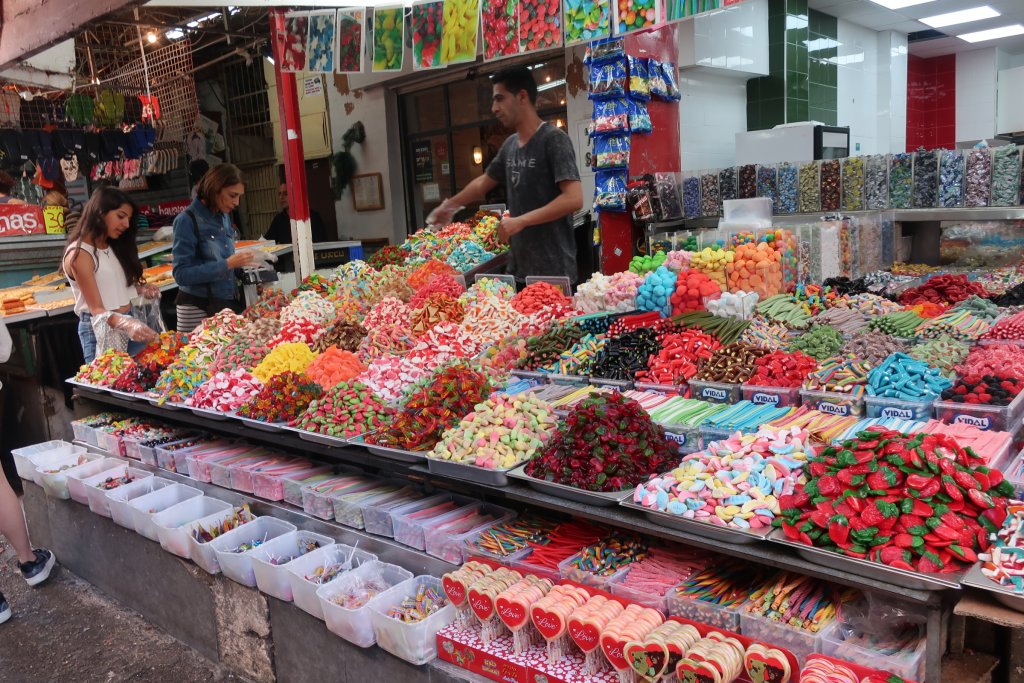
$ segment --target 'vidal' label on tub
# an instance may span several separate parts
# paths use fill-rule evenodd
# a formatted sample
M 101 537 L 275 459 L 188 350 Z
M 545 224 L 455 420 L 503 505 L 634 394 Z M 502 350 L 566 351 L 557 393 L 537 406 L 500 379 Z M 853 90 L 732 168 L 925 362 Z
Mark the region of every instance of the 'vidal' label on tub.
M 910 419 L 914 419 L 914 411 L 910 409 L 893 407 L 884 407 L 881 412 L 881 417 L 884 418 Z
M 728 397 L 728 391 L 724 389 L 720 389 L 711 387 L 704 387 L 701 391 L 701 398 L 709 400 L 720 401 L 725 401 Z
M 987 417 L 982 417 L 971 415 L 965 415 L 961 414 L 956 416 L 953 421 L 954 424 L 964 424 L 973 426 L 983 430 L 987 430 L 991 428 L 992 424 L 991 418 Z
M 665 432 L 665 436 L 676 443 L 680 446 L 686 445 L 687 438 L 687 434 L 678 434 L 669 432 Z
M 751 397 L 751 402 L 756 405 L 778 405 L 781 398 L 779 394 L 771 394 L 759 392 L 754 392 Z
M 850 413 L 850 406 L 846 404 L 835 404 L 822 401 L 818 404 L 817 408 L 820 412 L 840 416 L 848 416 Z

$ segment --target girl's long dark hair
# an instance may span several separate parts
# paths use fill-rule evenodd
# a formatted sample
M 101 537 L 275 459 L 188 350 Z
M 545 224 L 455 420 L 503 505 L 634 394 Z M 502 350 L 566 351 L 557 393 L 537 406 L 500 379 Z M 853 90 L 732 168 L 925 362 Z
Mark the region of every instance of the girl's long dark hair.
M 88 236 L 95 245 L 97 238 L 106 236 L 106 227 L 103 219 L 106 214 L 126 204 L 130 206 L 132 211 L 129 227 L 118 239 L 108 239 L 109 244 L 125 273 L 127 286 L 139 284 L 142 278 L 143 269 L 138 256 L 138 247 L 136 241 L 138 229 L 138 207 L 129 195 L 116 188 L 110 187 L 101 187 L 94 192 L 84 206 L 80 218 L 68 234 L 67 244 L 75 244 L 74 258 L 77 258 L 83 239 Z

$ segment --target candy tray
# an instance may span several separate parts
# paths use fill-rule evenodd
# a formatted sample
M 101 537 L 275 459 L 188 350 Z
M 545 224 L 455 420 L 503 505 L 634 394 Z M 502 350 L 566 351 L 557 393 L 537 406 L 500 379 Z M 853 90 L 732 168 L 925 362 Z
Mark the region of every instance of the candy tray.
M 961 580 L 962 585 L 980 589 L 991 593 L 998 602 L 1009 608 L 1024 613 L 1024 594 L 1016 591 L 1009 587 L 998 584 L 983 574 L 980 562 L 976 563 Z
M 203 408 L 188 407 L 194 415 L 220 421 L 225 421 L 229 419 L 230 414 Z
M 508 473 L 515 468 L 495 469 L 489 469 L 473 465 L 427 457 L 428 470 L 433 474 L 469 481 L 496 486 L 506 486 L 508 482 Z
M 96 393 L 109 392 L 108 388 L 79 381 L 73 378 L 67 378 L 66 382 L 85 391 Z
M 633 489 L 614 492 L 593 492 L 553 482 L 549 482 L 532 477 L 525 473 L 525 463 L 508 471 L 508 476 L 522 481 L 535 490 L 560 498 L 593 505 L 600 507 L 609 507 L 617 505 L 624 497 L 632 494 Z
M 240 416 L 237 412 L 231 414 L 231 416 L 249 427 L 266 432 L 280 432 L 286 427 L 286 423 L 284 422 L 271 423 Z
M 293 431 L 298 435 L 300 439 L 314 443 L 334 447 L 342 447 L 348 445 L 348 440 L 342 437 L 331 436 L 308 431 L 300 428 L 287 426 L 282 428 L 289 431 Z
M 965 572 L 961 571 L 942 574 L 936 573 L 926 573 L 897 569 L 877 562 L 850 557 L 790 540 L 785 535 L 782 529 L 777 529 L 769 537 L 769 541 L 794 549 L 801 558 L 813 563 L 859 576 L 912 589 L 931 591 L 958 589 Z
M 631 497 L 621 501 L 620 506 L 643 514 L 650 521 L 658 525 L 675 529 L 724 543 L 745 545 L 759 543 L 766 539 L 772 529 L 768 528 L 757 530 L 745 530 L 722 526 L 646 508 L 633 502 Z
M 418 463 L 426 460 L 426 452 L 417 452 L 384 446 L 372 445 L 365 442 L 364 435 L 354 438 L 348 443 L 365 447 L 370 453 L 386 459 L 402 462 Z
M 110 394 L 129 401 L 134 401 L 147 400 L 149 396 L 145 393 L 134 393 L 121 391 L 108 388 L 105 390 Z

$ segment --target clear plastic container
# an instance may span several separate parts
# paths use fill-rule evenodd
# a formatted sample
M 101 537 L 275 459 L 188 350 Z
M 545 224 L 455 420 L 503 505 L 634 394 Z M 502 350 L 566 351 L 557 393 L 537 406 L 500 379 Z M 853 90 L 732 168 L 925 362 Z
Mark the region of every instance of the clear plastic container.
M 557 565 L 554 569 L 544 566 L 533 564 L 530 561 L 533 551 L 531 548 L 523 557 L 512 560 L 510 563 L 511 568 L 525 575 L 529 574 L 552 581 L 554 583 L 558 583 L 561 578 Z
M 164 549 L 184 559 L 191 559 L 191 546 L 187 528 L 189 524 L 213 514 L 233 507 L 230 503 L 205 496 L 198 496 L 176 504 L 154 515 L 151 523 L 156 527 L 158 540 Z M 171 488 L 169 487 L 150 495 L 158 495 Z M 133 507 L 141 499 L 132 502 Z
M 75 439 L 82 441 L 98 448 L 102 447 L 99 440 L 99 429 L 115 421 L 123 419 L 128 416 L 114 413 L 109 413 L 101 415 L 95 415 L 70 422 Z
M 713 403 L 722 403 L 733 404 L 739 402 L 741 393 L 741 385 L 737 383 L 725 383 L 694 380 L 690 379 L 689 384 L 692 397 L 696 399 L 707 401 Z
M 1007 406 L 996 406 L 938 401 L 934 403 L 935 415 L 939 420 L 953 424 L 968 424 L 983 430 L 1016 432 L 1020 424 L 1022 412 L 1024 408 L 1024 391 Z
M 837 621 L 822 633 L 820 641 L 821 653 L 833 657 L 862 666 L 895 674 L 907 680 L 923 681 L 925 676 L 924 668 L 926 644 L 926 638 L 922 637 L 910 658 L 898 657 L 884 654 L 875 649 L 870 649 L 844 640 L 842 629 Z
M 302 507 L 303 503 L 302 496 L 302 487 L 310 484 L 314 484 L 330 478 L 334 475 L 331 467 L 325 467 L 306 473 L 296 473 L 282 477 L 283 487 L 283 499 L 285 502 L 298 507 Z
M 460 566 L 464 559 L 463 548 L 466 539 L 473 534 L 482 530 L 515 518 L 516 513 L 512 510 L 488 503 L 478 503 L 471 513 L 488 516 L 486 520 L 473 523 L 462 519 L 462 513 L 470 511 L 464 508 L 460 514 L 454 514 L 443 521 L 439 520 L 436 526 L 427 528 L 425 537 L 426 543 L 426 552 L 430 555 Z
M 334 538 L 304 530 L 296 530 L 277 537 L 251 551 L 251 558 L 258 588 L 261 592 L 289 603 L 293 599 L 291 583 L 288 577 L 288 565 L 300 556 L 300 543 L 317 542 L 321 547 L 335 544 Z
M 252 447 L 248 446 L 235 446 L 227 448 L 222 448 L 215 446 L 205 445 L 190 452 L 186 457 L 188 477 L 204 483 L 212 483 L 212 468 L 215 463 L 226 460 L 230 460 L 249 452 Z M 176 459 L 176 467 L 180 462 L 180 454 Z
M 280 472 L 276 470 L 254 472 L 252 478 L 254 495 L 272 501 L 280 501 L 285 499 L 286 486 L 287 477 L 306 478 L 320 474 L 331 472 L 331 466 L 318 466 L 314 463 L 307 463 L 307 467 L 296 471 Z
M 318 549 L 296 559 L 287 565 L 287 576 L 291 586 L 294 604 L 316 618 L 324 620 L 323 609 L 316 592 L 323 586 L 328 585 L 348 572 L 366 563 L 378 560 L 377 556 L 349 545 L 335 543 Z M 317 568 L 340 565 L 342 571 L 325 583 L 320 583 L 315 577 L 312 581 L 306 577 L 313 576 Z
M 411 486 L 402 486 L 398 484 L 383 484 L 376 488 L 356 493 L 345 494 L 334 498 L 334 519 L 340 524 L 357 529 L 364 529 L 365 525 L 363 510 L 365 505 L 380 502 L 384 503 L 396 500 L 402 500 L 406 502 L 413 502 L 407 495 L 415 491 Z
M 750 384 L 742 384 L 741 389 L 742 399 L 750 401 L 756 405 L 769 405 L 779 407 L 799 407 L 801 403 L 800 388 L 769 387 Z
M 136 532 L 154 542 L 159 542 L 158 528 L 154 522 L 154 517 L 161 512 L 190 499 L 202 497 L 204 493 L 197 488 L 178 483 L 171 485 L 136 498 L 128 502 L 129 512 Z
M 439 524 L 463 508 L 473 504 L 472 500 L 461 497 L 449 495 L 442 495 L 434 498 L 413 503 L 406 507 L 396 509 L 392 514 L 394 525 L 394 538 L 398 542 L 421 551 L 426 550 L 426 530 Z M 438 512 L 442 508 L 444 512 Z
M 846 417 L 846 416 L 863 417 L 865 409 L 864 397 L 855 397 L 844 393 L 801 389 L 800 393 L 803 406 L 828 414 Z
M 241 528 L 254 521 L 256 517 L 247 510 L 235 507 L 217 512 L 189 524 L 185 528 L 187 532 L 191 559 L 201 568 L 211 574 L 217 574 L 220 570 L 219 562 L 215 550 L 212 545 L 212 539 L 208 541 L 198 540 L 195 536 L 195 531 L 201 527 L 208 528 L 219 525 L 237 515 L 242 522 L 234 528 Z
M 139 441 L 137 447 L 139 461 L 151 466 L 158 466 L 157 455 L 157 449 L 170 443 L 186 441 L 192 438 L 196 438 L 197 434 L 175 430 L 171 432 L 172 440 L 161 443 L 154 443 L 155 439 L 143 440 Z M 129 450 L 131 450 L 131 444 L 129 444 Z
M 98 486 L 109 478 L 116 478 L 129 475 L 134 481 L 128 483 L 154 477 L 151 472 L 122 464 L 106 470 L 94 475 L 82 481 L 86 488 L 90 510 L 94 513 L 106 517 L 110 517 L 109 500 L 106 493 L 116 489 L 103 489 Z
M 756 431 L 756 428 L 748 429 L 721 429 L 708 426 L 701 426 L 700 431 L 700 439 L 701 447 L 706 449 L 710 443 L 729 439 L 734 433 L 752 433 Z
M 188 476 L 187 455 L 190 452 L 212 444 L 221 443 L 227 447 L 228 442 L 205 438 L 201 437 L 188 438 L 160 446 L 155 449 L 156 459 L 156 465 L 166 470 Z
M 67 455 L 86 452 L 86 448 L 61 440 L 50 441 L 20 448 L 11 450 L 18 476 L 25 480 L 34 481 L 35 470 L 38 465 L 39 458 L 49 455 Z
M 908 420 L 927 421 L 932 417 L 934 401 L 918 402 L 907 401 L 898 399 L 873 396 L 865 396 L 866 414 L 867 418 L 892 418 Z
M 617 580 L 621 580 L 628 570 L 628 566 L 620 569 L 611 574 L 605 576 L 601 576 L 590 572 L 579 569 L 571 565 L 582 555 L 578 553 L 559 563 L 559 575 L 563 578 L 580 584 L 587 585 L 603 590 L 610 591 L 610 584 Z
M 679 447 L 679 454 L 684 455 L 701 450 L 700 427 L 695 425 L 669 424 L 662 424 L 667 437 L 676 443 Z
M 407 624 L 388 616 L 388 611 L 391 607 L 400 605 L 405 599 L 416 594 L 421 585 L 430 588 L 439 596 L 444 596 L 441 579 L 431 576 L 417 576 L 395 586 L 371 600 L 367 607 L 371 618 L 377 643 L 384 650 L 415 665 L 422 665 L 437 658 L 437 632 L 455 620 L 455 609 L 449 604 L 420 622 Z
M 610 584 L 611 593 L 642 605 L 656 609 L 667 615 L 667 593 L 663 592 L 659 593 L 646 591 L 624 585 L 623 583 L 628 576 L 630 567 L 623 571 Z M 674 591 L 674 587 L 669 587 L 668 592 Z
M 110 490 L 106 493 L 111 518 L 115 523 L 126 528 L 134 530 L 134 521 L 129 506 L 129 502 L 139 497 L 174 484 L 171 480 L 155 476 L 150 476 Z
M 419 503 L 430 500 L 422 491 L 414 491 L 410 497 L 393 498 L 386 500 L 371 500 L 363 502 L 363 510 L 364 530 L 368 533 L 389 538 L 394 538 L 394 524 L 392 518 L 392 512 Z M 443 500 L 444 496 L 434 496 L 438 501 Z
M 64 474 L 70 468 L 104 457 L 99 455 L 89 453 L 83 447 L 82 452 L 74 452 L 66 454 L 44 454 L 33 459 L 37 464 L 32 478 L 35 483 L 43 487 L 47 494 L 53 497 L 67 499 L 69 495 Z M 48 481 L 52 484 L 59 484 L 59 492 L 57 487 L 51 490 L 48 486 Z
M 117 458 L 103 457 L 64 471 L 68 490 L 71 499 L 85 505 L 89 504 L 88 490 L 84 482 L 88 478 L 119 465 L 126 465 L 126 461 Z
M 375 644 L 376 638 L 367 606 L 368 602 L 357 608 L 347 608 L 332 601 L 335 596 L 350 594 L 365 587 L 368 581 L 379 578 L 381 584 L 391 587 L 412 579 L 413 574 L 404 568 L 375 560 L 364 564 L 343 575 L 336 580 L 322 586 L 316 592 L 328 630 L 359 647 L 366 648 Z
M 176 431 L 170 428 L 164 428 L 162 436 L 156 437 L 151 434 L 139 434 L 127 435 L 122 439 L 125 457 L 135 460 L 141 461 L 142 457 L 141 453 L 144 443 L 150 443 L 154 441 L 172 436 Z M 146 446 L 148 451 L 152 451 L 153 446 Z
M 234 468 L 229 472 L 231 489 L 251 494 L 255 494 L 255 477 L 262 472 L 289 472 L 300 466 L 307 464 L 304 460 L 275 454 L 268 457 L 265 461 L 258 465 L 250 467 L 243 466 Z
M 224 488 L 233 488 L 231 482 L 231 471 L 236 468 L 257 466 L 267 460 L 268 454 L 262 449 L 257 447 L 248 449 L 243 452 L 233 456 L 223 458 L 214 456 L 202 462 L 208 462 L 210 475 L 209 482 Z M 197 457 L 194 461 L 198 467 L 200 473 L 204 472 L 204 466 Z
M 800 666 L 804 666 L 809 655 L 821 651 L 821 633 L 813 633 L 742 611 L 740 615 L 740 631 L 744 636 L 790 650 L 797 659 Z
M 467 562 L 474 559 L 480 558 L 510 567 L 513 560 L 524 558 L 533 551 L 530 547 L 526 547 L 505 555 L 501 555 L 490 552 L 476 545 L 476 542 L 492 531 L 493 527 L 490 527 L 471 534 L 464 540 L 464 557 Z
M 346 493 L 354 493 L 366 490 L 377 485 L 376 480 L 356 475 L 335 477 L 336 484 L 328 484 L 328 480 L 302 486 L 302 507 L 305 512 L 324 520 L 334 519 L 334 497 Z
M 672 588 L 666 598 L 666 602 L 669 615 L 678 616 L 714 627 L 728 630 L 740 634 L 741 623 L 740 616 L 744 603 L 730 606 L 724 606 L 680 595 Z
M 241 546 L 261 539 L 261 544 L 297 529 L 293 524 L 270 516 L 261 516 L 250 522 L 228 532 L 210 542 L 223 574 L 236 582 L 249 587 L 256 587 L 256 580 L 251 558 L 252 549 L 241 552 L 234 551 Z

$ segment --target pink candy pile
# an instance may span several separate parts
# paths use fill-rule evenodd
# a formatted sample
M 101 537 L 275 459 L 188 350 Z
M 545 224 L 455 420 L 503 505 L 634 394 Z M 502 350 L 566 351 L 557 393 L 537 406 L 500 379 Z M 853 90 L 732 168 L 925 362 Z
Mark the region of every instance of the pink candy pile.
M 237 368 L 229 372 L 218 372 L 197 389 L 195 393 L 188 398 L 185 403 L 192 407 L 223 412 L 233 412 L 257 394 L 264 385 L 243 368 Z

